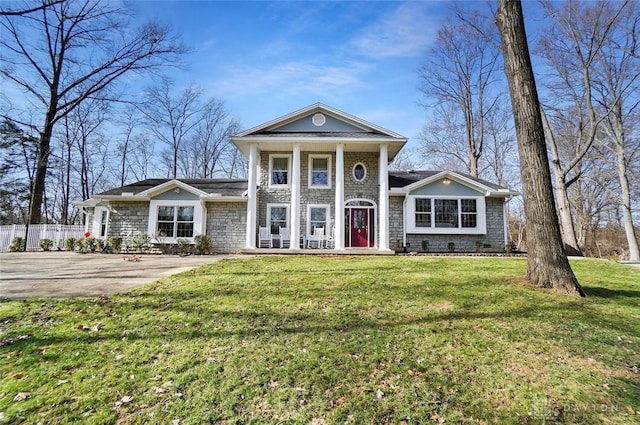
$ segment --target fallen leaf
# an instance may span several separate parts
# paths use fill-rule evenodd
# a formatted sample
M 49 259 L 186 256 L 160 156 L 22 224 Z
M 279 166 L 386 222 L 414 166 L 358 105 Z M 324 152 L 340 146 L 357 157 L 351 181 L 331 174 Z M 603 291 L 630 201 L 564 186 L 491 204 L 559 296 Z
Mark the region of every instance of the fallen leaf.
M 376 397 L 379 399 L 382 399 L 383 398 L 385 394 L 382 390 L 378 389 L 377 389 L 376 393 Z
M 279 385 L 278 381 L 270 381 L 269 386 L 274 389 L 279 387 Z
M 164 394 L 167 390 L 165 388 L 159 387 L 153 387 L 154 390 L 156 394 Z
M 12 376 L 14 379 L 18 379 L 18 380 L 22 378 L 23 376 L 24 375 L 20 372 L 17 372 L 12 375 Z
M 123 396 L 120 400 L 115 403 L 115 407 L 118 408 L 125 404 L 126 404 L 132 401 L 133 397 L 131 396 Z
M 172 421 L 172 425 L 180 425 L 180 421 L 181 423 L 180 419 L 175 419 L 173 420 Z
M 58 380 L 57 385 L 61 385 L 66 383 L 70 380 Z
M 100 323 L 97 324 L 91 328 L 91 331 L 97 332 L 104 328 L 104 324 Z
M 636 413 L 632 407 L 630 406 L 626 406 L 626 410 L 631 414 L 632 414 L 632 415 Z
M 19 392 L 14 398 L 13 400 L 14 402 L 26 400 L 30 395 L 30 393 L 26 392 Z
M 155 376 L 151 379 L 155 381 L 160 381 L 162 379 L 162 375 L 159 374 Z

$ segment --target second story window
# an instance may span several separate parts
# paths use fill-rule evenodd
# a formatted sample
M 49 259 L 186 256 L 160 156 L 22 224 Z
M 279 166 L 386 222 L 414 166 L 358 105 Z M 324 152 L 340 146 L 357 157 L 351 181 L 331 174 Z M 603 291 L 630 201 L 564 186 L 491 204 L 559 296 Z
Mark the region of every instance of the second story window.
M 289 186 L 289 178 L 290 156 L 280 156 L 274 155 L 270 157 L 270 186 Z
M 331 156 L 327 155 L 309 155 L 309 188 L 331 188 Z

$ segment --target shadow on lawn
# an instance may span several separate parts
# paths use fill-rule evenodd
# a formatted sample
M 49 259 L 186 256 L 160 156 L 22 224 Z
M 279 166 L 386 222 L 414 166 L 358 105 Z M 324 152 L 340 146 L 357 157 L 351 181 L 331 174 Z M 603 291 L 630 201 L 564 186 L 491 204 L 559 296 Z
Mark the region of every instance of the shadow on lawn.
M 587 292 L 588 296 L 592 297 L 605 298 L 633 298 L 640 299 L 640 291 L 630 290 L 608 289 L 610 288 L 584 286 L 583 289 Z

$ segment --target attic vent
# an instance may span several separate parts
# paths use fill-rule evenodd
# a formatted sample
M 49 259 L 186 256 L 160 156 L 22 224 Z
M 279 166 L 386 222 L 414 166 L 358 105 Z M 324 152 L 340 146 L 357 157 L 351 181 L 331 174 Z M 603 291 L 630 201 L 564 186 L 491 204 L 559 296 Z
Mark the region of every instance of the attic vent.
M 321 113 L 316 113 L 312 118 L 312 122 L 314 125 L 319 127 L 325 124 L 326 122 L 326 117 Z

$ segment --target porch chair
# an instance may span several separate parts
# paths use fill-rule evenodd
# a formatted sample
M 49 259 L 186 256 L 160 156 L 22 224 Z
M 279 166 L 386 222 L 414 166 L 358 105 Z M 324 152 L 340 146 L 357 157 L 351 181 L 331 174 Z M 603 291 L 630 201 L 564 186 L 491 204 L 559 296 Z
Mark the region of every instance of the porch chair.
M 283 227 L 279 227 L 280 248 L 289 248 L 290 246 L 290 233 L 289 228 Z
M 334 225 L 331 225 L 330 232 L 326 235 L 324 243 L 325 244 L 325 248 L 330 249 L 331 249 L 335 248 L 335 244 L 334 231 L 335 233 Z
M 259 240 L 258 247 L 261 248 L 272 248 L 273 244 L 272 242 L 272 238 L 269 227 L 261 227 L 263 226 L 259 227 Z
M 314 248 L 314 246 L 319 249 L 323 248 L 324 238 L 324 227 L 317 227 L 313 229 L 313 233 L 307 237 L 307 248 Z

